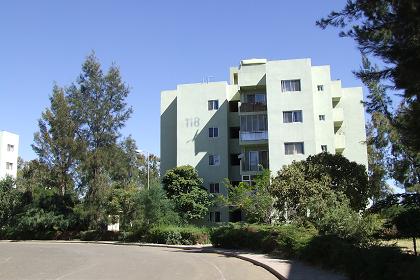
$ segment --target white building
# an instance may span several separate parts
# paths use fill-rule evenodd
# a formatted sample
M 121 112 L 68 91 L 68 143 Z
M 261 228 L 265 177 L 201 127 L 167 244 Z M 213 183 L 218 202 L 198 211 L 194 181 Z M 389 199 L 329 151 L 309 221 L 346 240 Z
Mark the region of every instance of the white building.
M 0 131 L 0 179 L 4 178 L 8 175 L 13 176 L 11 177 L 16 178 L 17 172 L 17 162 L 18 156 L 19 140 L 19 136 L 15 134 L 5 131 Z
M 260 172 L 260 166 L 271 169 L 273 175 L 284 166 L 295 160 L 303 160 L 308 156 L 325 151 L 342 154 L 350 160 L 367 166 L 367 152 L 362 87 L 342 88 L 340 80 L 331 80 L 330 66 L 311 66 L 311 59 L 304 59 L 269 61 L 265 59 L 242 60 L 240 66 L 230 69 L 230 83 L 220 82 L 178 85 L 176 90 L 165 91 L 161 92 L 161 174 L 174 167 L 189 164 L 196 168 L 209 191 L 227 195 L 227 191 L 223 184 L 224 179 L 228 178 L 234 184 L 240 181 L 251 181 L 252 177 Z M 213 221 L 230 221 L 228 209 L 219 209 L 211 213 L 209 218 Z

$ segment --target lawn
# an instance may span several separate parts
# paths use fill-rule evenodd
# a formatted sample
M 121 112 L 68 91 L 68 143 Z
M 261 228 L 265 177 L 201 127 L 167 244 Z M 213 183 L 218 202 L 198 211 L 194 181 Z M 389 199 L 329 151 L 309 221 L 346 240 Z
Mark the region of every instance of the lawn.
M 383 244 L 390 245 L 394 245 L 394 244 L 399 247 L 404 251 L 409 251 L 410 253 L 414 253 L 414 249 L 413 242 L 411 238 L 406 238 L 408 239 L 400 239 L 382 240 Z M 419 248 L 420 244 L 419 239 L 417 239 L 417 251 L 419 251 Z

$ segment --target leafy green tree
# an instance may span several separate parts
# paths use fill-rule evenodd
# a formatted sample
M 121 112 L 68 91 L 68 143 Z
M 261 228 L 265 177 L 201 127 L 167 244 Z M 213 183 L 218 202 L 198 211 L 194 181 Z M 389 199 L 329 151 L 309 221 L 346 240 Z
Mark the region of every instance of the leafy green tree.
M 48 167 L 53 185 L 59 189 L 62 196 L 69 190 L 73 191 L 74 185 L 73 180 L 78 154 L 82 148 L 81 143 L 77 138 L 78 125 L 71 116 L 71 110 L 63 89 L 55 85 L 53 89 L 53 94 L 50 99 L 51 106 L 42 113 L 42 117 L 39 121 L 39 132 L 35 133 L 34 140 L 33 149 L 38 156 L 38 160 Z
M 342 10 L 332 12 L 326 17 L 316 23 L 322 28 L 330 26 L 341 28 L 340 36 L 353 38 L 357 43 L 363 55 L 369 55 L 380 60 L 382 68 L 365 69 L 356 73 L 363 80 L 384 80 L 394 88 L 402 91 L 403 100 L 398 110 L 395 127 L 398 131 L 402 143 L 415 153 L 419 153 L 420 149 L 420 107 L 419 101 L 420 89 L 420 73 L 417 68 L 420 63 L 420 17 L 420 2 L 416 0 L 348 0 Z
M 149 189 L 143 187 L 138 193 L 135 200 L 136 206 L 132 225 L 133 225 L 132 229 L 135 234 L 143 235 L 152 227 L 160 225 L 176 225 L 180 224 L 180 217 L 175 211 L 174 206 L 172 201 L 166 197 L 166 193 L 161 186 L 157 184 L 152 184 Z
M 15 180 L 11 177 L 7 177 L 0 181 L 0 231 L 10 224 L 17 213 L 19 213 L 24 205 L 23 193 L 19 191 L 15 188 Z
M 400 235 L 404 237 L 408 237 L 412 238 L 413 242 L 414 252 L 416 256 L 417 254 L 416 238 L 420 236 L 420 207 L 404 207 L 402 211 L 393 219 L 393 223 L 395 224 Z
M 349 199 L 351 208 L 358 211 L 366 208 L 368 200 L 372 195 L 372 191 L 369 188 L 365 166 L 350 161 L 341 155 L 334 155 L 327 153 L 321 153 L 313 156 L 309 156 L 306 160 L 293 163 L 283 168 L 273 180 L 271 186 L 271 192 L 275 196 L 279 210 L 287 209 L 294 209 L 299 216 L 305 215 L 307 200 L 310 197 L 322 195 L 326 189 L 330 189 L 336 192 L 341 192 Z
M 183 219 L 189 221 L 198 220 L 204 217 L 208 212 L 209 207 L 212 205 L 212 201 L 211 196 L 204 187 L 202 187 L 203 180 L 198 175 L 197 171 L 191 166 L 187 165 L 178 167 L 168 170 L 162 179 L 163 188 L 166 192 L 169 199 L 173 200 L 176 210 Z
M 113 167 L 113 157 L 117 141 L 120 135 L 119 131 L 125 124 L 132 112 L 132 108 L 128 106 L 125 100 L 129 93 L 129 87 L 122 81 L 118 67 L 113 64 L 105 75 L 102 71 L 100 64 L 94 54 L 90 54 L 87 58 L 82 67 L 82 72 L 77 81 L 68 88 L 67 92 L 72 114 L 72 119 L 79 124 L 78 133 L 86 148 L 81 157 L 81 163 L 79 167 L 79 175 L 81 184 L 84 188 L 86 206 L 91 213 L 93 225 L 100 223 L 105 217 L 104 211 L 107 198 L 112 181 L 110 169 Z
M 224 181 L 228 189 L 228 194 L 227 198 L 222 197 L 222 203 L 228 206 L 233 206 L 238 209 L 244 214 L 247 221 L 251 223 L 271 223 L 273 216 L 274 206 L 274 200 L 270 192 L 270 172 L 268 169 L 264 169 L 262 173 L 254 178 L 254 184 L 249 184 L 241 181 L 237 187 L 230 184 L 229 180 Z

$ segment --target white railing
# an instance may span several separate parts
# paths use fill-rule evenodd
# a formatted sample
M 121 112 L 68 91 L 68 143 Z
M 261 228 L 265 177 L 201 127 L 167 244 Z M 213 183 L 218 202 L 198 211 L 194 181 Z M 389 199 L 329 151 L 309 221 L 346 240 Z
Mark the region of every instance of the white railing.
M 252 141 L 267 140 L 268 138 L 268 131 L 258 131 L 254 132 L 242 131 L 240 133 L 240 140 L 243 141 Z

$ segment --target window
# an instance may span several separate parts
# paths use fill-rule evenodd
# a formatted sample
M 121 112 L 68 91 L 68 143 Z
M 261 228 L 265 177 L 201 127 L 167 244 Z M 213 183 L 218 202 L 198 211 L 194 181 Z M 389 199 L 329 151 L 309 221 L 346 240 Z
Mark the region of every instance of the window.
M 239 156 L 238 158 L 239 154 L 231 154 L 230 157 L 231 161 L 231 165 L 234 166 L 239 166 L 240 164 L 240 160 Z
M 210 127 L 209 130 L 209 136 L 210 138 L 214 138 L 218 137 L 218 128 L 216 127 Z
M 287 155 L 304 154 L 304 143 L 302 142 L 295 142 L 293 143 L 285 143 L 285 154 Z
M 299 91 L 301 91 L 301 83 L 299 79 L 294 79 L 296 80 L 282 80 L 281 83 L 281 88 L 282 92 Z
M 212 166 L 219 166 L 220 164 L 220 156 L 218 155 L 209 155 L 209 165 Z
M 221 217 L 220 212 L 216 211 L 214 212 L 209 212 L 209 221 L 212 222 L 212 221 L 216 222 L 220 222 L 221 219 L 219 218 Z
M 229 111 L 232 112 L 238 112 L 238 105 L 239 101 L 229 101 Z
M 238 127 L 230 127 L 230 138 L 233 139 L 237 139 L 239 138 L 239 134 L 240 128 Z
M 208 110 L 217 110 L 219 108 L 219 104 L 218 100 L 209 100 L 208 103 Z
M 218 193 L 220 192 L 219 187 L 219 183 L 210 183 L 210 193 Z
M 12 170 L 13 168 L 13 163 L 7 162 L 6 163 L 6 169 L 8 170 Z
M 14 152 L 14 145 L 8 144 L 7 147 L 7 151 L 10 152 Z
M 320 91 L 324 91 L 324 86 L 322 85 L 317 85 L 317 90 Z
M 319 120 L 321 121 L 325 121 L 325 115 L 319 115 Z
M 241 130 L 250 132 L 263 131 L 267 131 L 267 115 L 263 114 L 258 114 L 260 115 L 243 115 L 240 120 Z
M 284 111 L 283 114 L 283 123 L 284 123 L 303 122 L 302 115 L 302 111 L 300 110 L 296 110 L 298 111 Z
M 216 211 L 215 213 L 214 211 L 215 221 L 216 222 L 220 222 L 221 221 L 221 217 L 220 212 Z
M 254 93 L 250 94 L 247 94 L 246 97 L 246 103 L 257 103 L 266 104 L 266 94 L 262 93 Z
M 322 152 L 327 152 L 328 150 L 327 149 L 327 145 L 321 145 L 321 148 Z
M 233 76 L 233 81 L 236 86 L 238 83 L 238 73 L 234 73 Z

